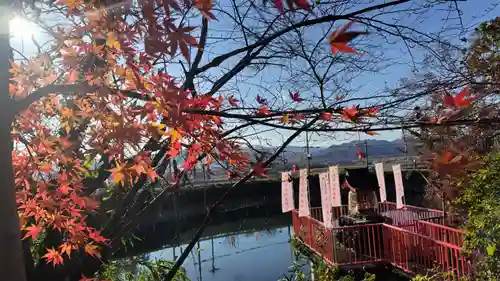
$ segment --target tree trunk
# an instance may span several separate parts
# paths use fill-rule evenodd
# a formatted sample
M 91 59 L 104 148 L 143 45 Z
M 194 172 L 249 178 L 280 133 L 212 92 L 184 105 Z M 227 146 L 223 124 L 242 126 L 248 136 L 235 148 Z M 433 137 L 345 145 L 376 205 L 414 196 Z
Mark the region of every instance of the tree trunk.
M 12 108 L 13 102 L 10 96 L 8 84 L 10 76 L 9 70 L 10 64 L 9 60 L 11 51 L 9 39 L 9 18 L 13 12 L 8 10 L 11 6 L 9 1 L 0 1 L 0 108 L 0 196 L 1 200 L 0 209 L 0 273 L 9 280 L 16 281 L 26 281 L 26 276 L 21 239 L 19 219 L 17 214 L 16 195 L 12 163 L 12 150 L 11 127 L 13 116 Z

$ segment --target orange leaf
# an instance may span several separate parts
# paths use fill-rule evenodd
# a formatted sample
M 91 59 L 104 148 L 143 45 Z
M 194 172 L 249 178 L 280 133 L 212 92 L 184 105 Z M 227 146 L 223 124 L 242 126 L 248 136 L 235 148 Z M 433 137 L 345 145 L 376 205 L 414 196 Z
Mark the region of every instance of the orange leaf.
M 174 128 L 169 128 L 165 135 L 170 136 L 170 140 L 173 144 L 174 143 L 178 142 L 181 138 L 181 133 L 178 129 Z
M 159 176 L 156 171 L 152 168 L 149 168 L 147 174 L 147 175 L 151 182 L 156 182 L 156 181 L 159 177 Z
M 73 247 L 72 245 L 66 242 L 62 244 L 59 247 L 61 251 L 61 253 L 66 253 L 69 258 Z
M 372 136 L 377 135 L 377 132 L 371 131 L 366 131 L 365 133 Z
M 61 254 L 56 250 L 54 248 L 48 249 L 47 250 L 48 252 L 42 258 L 48 259 L 47 260 L 47 262 L 53 264 L 53 266 L 64 263 L 63 262 L 63 258 Z
M 84 248 L 85 253 L 87 253 L 87 254 L 97 258 L 100 259 L 101 257 L 98 246 L 95 245 L 91 243 L 90 244 L 86 244 Z
M 113 183 L 121 183 L 122 187 L 123 186 L 125 185 L 125 181 L 126 175 L 125 167 L 123 166 L 118 162 L 116 162 L 116 167 L 108 170 L 113 178 Z
M 198 8 L 203 16 L 208 19 L 216 19 L 216 17 L 212 14 L 210 10 L 212 9 L 213 5 L 212 0 L 195 0 L 195 7 Z
M 348 53 L 355 54 L 358 52 L 351 47 L 346 44 L 360 35 L 369 34 L 366 32 L 360 31 L 356 31 L 346 32 L 346 30 L 354 23 L 351 21 L 345 25 L 341 28 L 337 30 L 330 36 L 329 41 L 331 48 L 333 54 L 335 55 L 338 53 Z

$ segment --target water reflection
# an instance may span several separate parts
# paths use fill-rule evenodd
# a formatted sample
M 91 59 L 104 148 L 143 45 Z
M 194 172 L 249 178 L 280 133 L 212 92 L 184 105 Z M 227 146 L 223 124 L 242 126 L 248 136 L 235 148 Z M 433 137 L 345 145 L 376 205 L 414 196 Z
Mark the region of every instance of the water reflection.
M 241 233 L 223 234 L 211 237 L 205 237 L 199 242 L 186 261 L 183 266 L 191 280 L 208 281 L 253 281 L 257 280 L 268 281 L 276 281 L 284 275 L 292 264 L 294 258 L 290 243 L 293 232 L 290 226 L 282 226 L 256 231 L 246 231 Z M 153 259 L 157 258 L 175 260 L 187 244 L 178 246 L 166 248 L 149 254 L 149 258 Z

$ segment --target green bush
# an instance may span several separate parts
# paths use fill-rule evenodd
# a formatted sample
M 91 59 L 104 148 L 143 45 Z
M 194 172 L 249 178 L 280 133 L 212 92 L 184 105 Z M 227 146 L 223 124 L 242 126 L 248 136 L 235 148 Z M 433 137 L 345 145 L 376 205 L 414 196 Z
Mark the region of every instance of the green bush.
M 467 210 L 468 216 L 465 226 L 468 233 L 464 246 L 468 253 L 479 259 L 477 267 L 475 280 L 494 281 L 500 280 L 500 154 L 496 154 L 485 158 L 483 168 L 474 172 L 459 184 L 463 192 L 462 196 L 458 199 L 457 203 Z

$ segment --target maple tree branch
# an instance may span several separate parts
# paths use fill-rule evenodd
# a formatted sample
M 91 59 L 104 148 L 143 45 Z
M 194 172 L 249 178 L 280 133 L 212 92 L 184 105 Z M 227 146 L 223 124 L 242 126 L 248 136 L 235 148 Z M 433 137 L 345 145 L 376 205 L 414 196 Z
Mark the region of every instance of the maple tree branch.
M 198 46 L 198 50 L 195 57 L 191 67 L 191 69 L 197 69 L 201 60 L 206 46 L 206 42 L 208 31 L 208 19 L 205 17 L 203 17 L 202 20 L 201 34 Z
M 273 34 L 254 43 L 247 46 L 243 47 L 222 55 L 217 56 L 208 63 L 201 67 L 195 70 L 195 74 L 201 73 L 213 67 L 218 66 L 226 60 L 231 57 L 239 54 L 256 48 L 260 46 L 268 44 L 275 39 L 287 33 L 300 27 L 304 27 L 326 22 L 339 20 L 342 19 L 348 19 L 355 16 L 365 13 L 381 9 L 388 7 L 399 5 L 411 1 L 409 0 L 399 0 L 395 1 L 391 1 L 386 3 L 376 5 L 343 15 L 330 15 L 314 19 L 309 20 L 305 20 L 289 26 Z
M 126 232 L 140 219 L 147 211 L 161 203 L 165 195 L 169 194 L 169 190 L 170 191 L 179 187 L 180 181 L 177 182 L 166 187 L 152 200 L 144 207 L 136 213 L 134 213 L 132 217 L 127 218 L 127 223 L 122 226 L 115 234 L 112 243 L 117 243 Z M 221 134 L 221 138 L 227 137 L 233 133 L 238 131 L 248 126 L 254 125 L 256 122 L 250 122 L 235 127 Z M 202 161 L 207 155 L 203 152 L 197 159 L 198 161 Z M 179 176 L 181 179 L 187 172 L 183 170 Z M 167 161 L 170 157 L 165 157 L 163 161 Z M 131 214 L 128 211 L 127 214 Z
M 14 106 L 15 108 L 14 112 L 17 114 L 23 110 L 27 109 L 31 104 L 52 93 L 66 94 L 80 92 L 93 92 L 99 89 L 91 86 L 87 84 L 49 84 L 38 89 L 33 92 L 23 99 L 15 102 Z

